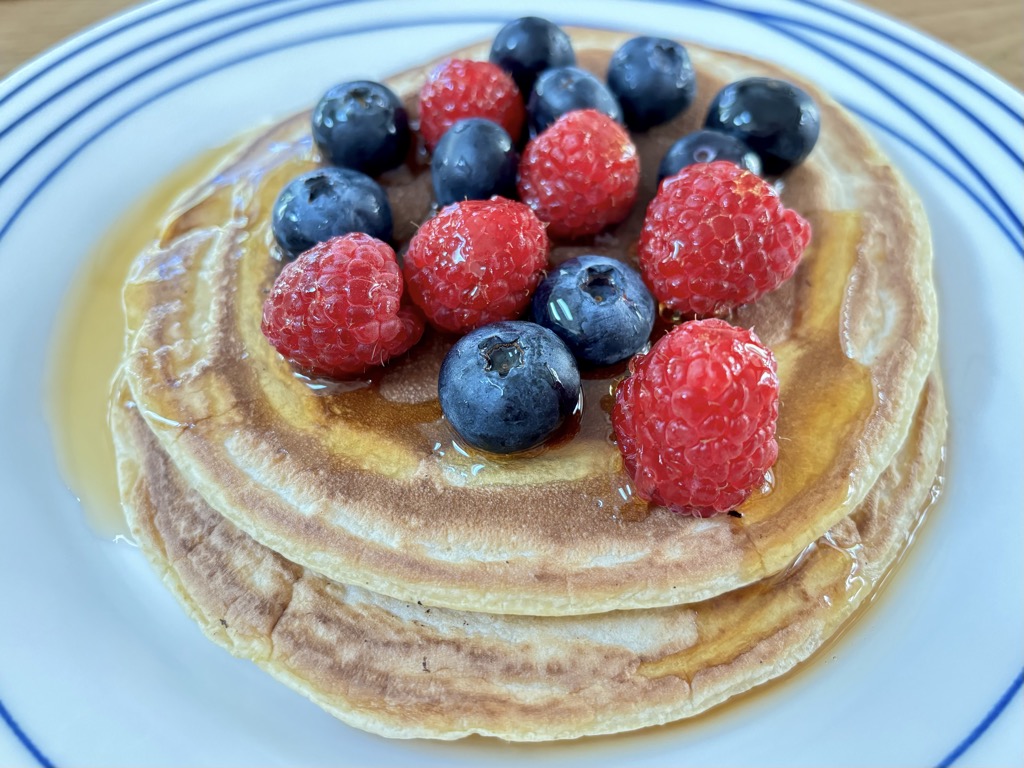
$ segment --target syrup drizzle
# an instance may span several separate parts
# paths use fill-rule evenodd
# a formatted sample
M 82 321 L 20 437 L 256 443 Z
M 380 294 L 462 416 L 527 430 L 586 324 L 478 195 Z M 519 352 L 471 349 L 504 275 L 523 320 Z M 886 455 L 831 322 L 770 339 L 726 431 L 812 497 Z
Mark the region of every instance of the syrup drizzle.
M 108 231 L 75 276 L 56 324 L 47 365 L 44 408 L 51 430 L 58 466 L 64 481 L 81 505 L 87 522 L 100 538 L 130 542 L 131 536 L 121 507 L 113 444 L 107 416 L 124 348 L 125 324 L 120 294 L 133 259 L 158 237 L 160 223 L 183 189 L 188 189 L 203 180 L 230 150 L 219 147 L 188 164 L 161 184 Z

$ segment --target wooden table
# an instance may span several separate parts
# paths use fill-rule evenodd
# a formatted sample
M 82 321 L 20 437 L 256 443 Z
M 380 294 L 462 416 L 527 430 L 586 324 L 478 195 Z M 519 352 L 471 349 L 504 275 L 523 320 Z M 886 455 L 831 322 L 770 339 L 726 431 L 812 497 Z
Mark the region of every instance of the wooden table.
M 944 41 L 998 74 L 1019 89 L 1024 90 L 1024 0 L 869 0 L 869 4 Z M 77 31 L 133 4 L 136 0 L 0 0 L 0 77 L 37 54 Z

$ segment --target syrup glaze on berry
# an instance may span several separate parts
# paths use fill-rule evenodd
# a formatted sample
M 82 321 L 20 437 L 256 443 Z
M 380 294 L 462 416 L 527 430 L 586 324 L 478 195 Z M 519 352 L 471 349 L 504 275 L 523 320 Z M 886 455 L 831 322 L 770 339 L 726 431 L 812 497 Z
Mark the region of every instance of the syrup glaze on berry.
M 314 139 L 324 154 L 333 164 L 375 175 L 404 163 L 411 141 L 407 111 L 398 98 L 388 87 L 374 81 L 353 81 L 338 85 L 327 91 L 314 109 L 311 122 Z
M 838 325 L 837 314 L 852 264 L 814 257 L 818 251 L 846 254 L 844 244 L 857 236 L 857 220 L 841 218 L 808 210 L 819 248 L 812 248 L 796 275 L 767 299 L 737 310 L 728 320 L 746 327 L 757 326 L 764 342 L 779 351 L 784 406 L 780 423 L 780 435 L 825 433 L 857 412 L 872 395 L 870 371 L 844 355 L 839 343 L 811 366 L 800 365 L 791 375 L 809 386 L 828 386 L 835 394 L 833 406 L 827 413 L 785 398 L 788 346 L 777 349 L 775 344 L 791 337 L 814 338 L 818 330 Z M 428 461 L 451 477 L 488 478 L 499 483 L 517 472 L 511 464 L 462 446 L 448 424 L 442 421 L 436 386 L 440 363 L 454 339 L 428 328 L 422 341 L 409 353 L 368 374 L 361 385 L 353 382 L 340 388 L 331 382 L 294 380 L 298 386 L 316 391 L 318 407 L 355 429 L 388 435 L 388 441 L 428 455 Z M 582 254 L 601 254 L 636 264 L 631 246 L 639 239 L 644 209 L 656 191 L 658 163 L 678 137 L 698 129 L 710 97 L 723 85 L 698 69 L 698 97 L 693 107 L 671 121 L 635 137 L 642 168 L 637 205 L 623 223 L 596 236 L 571 243 L 554 241 L 550 259 L 553 265 Z M 570 456 L 583 455 L 605 463 L 618 461 L 618 450 L 610 435 L 611 388 L 624 371 L 622 367 L 585 373 L 582 384 L 586 405 L 573 440 L 551 442 L 516 460 L 518 466 L 558 466 Z M 431 179 L 423 154 L 378 178 L 395 213 L 395 248 L 400 257 L 419 224 L 433 215 Z M 836 457 L 823 449 L 810 459 L 796 455 L 792 466 L 785 451 L 776 467 L 774 488 L 757 491 L 743 508 L 742 526 L 755 524 L 794 496 L 795 489 L 829 469 Z M 307 138 L 288 138 L 289 144 L 273 142 L 274 166 L 261 172 L 258 195 L 268 207 L 277 193 L 292 177 L 320 166 Z M 597 476 L 608 478 L 604 487 L 593 486 L 579 502 L 617 519 L 641 519 L 649 513 L 624 474 L 613 472 Z M 787 175 L 782 198 L 787 205 L 803 212 L 819 195 L 820 177 L 800 166 Z M 791 309 L 801 304 L 800 294 L 813 282 L 818 301 L 810 312 L 794 316 Z M 593 72 L 605 71 L 609 56 L 587 51 L 581 57 L 581 64 Z M 309 136 L 298 121 L 292 137 Z M 269 242 L 268 228 L 259 228 L 256 236 Z M 416 98 L 405 100 L 414 120 Z M 666 328 L 656 325 L 652 341 Z M 254 291 L 269 289 L 270 282 Z M 251 366 L 242 365 L 240 375 Z
M 501 454 L 514 453 L 536 447 L 552 436 L 579 407 L 581 394 L 579 373 L 576 362 L 566 345 L 551 331 L 533 323 L 515 321 L 495 323 L 477 329 L 460 338 L 447 354 L 440 369 L 438 383 L 440 404 L 448 421 L 469 446 Z
M 613 54 L 607 76 L 609 88 L 618 100 L 623 112 L 625 122 L 631 130 L 643 131 L 669 120 L 677 115 L 692 103 L 695 94 L 696 78 L 687 52 L 681 44 L 664 38 L 644 36 L 631 39 Z
M 821 120 L 818 107 L 805 91 L 789 82 L 771 78 L 755 77 L 731 83 L 716 94 L 707 112 L 705 127 L 727 133 L 741 140 L 760 156 L 764 172 L 773 175 L 782 174 L 803 161 L 811 152 L 819 136 Z
M 731 135 L 708 129 L 702 129 L 679 139 L 665 154 L 658 168 L 658 176 L 659 182 L 679 172 L 682 168 L 697 163 L 706 163 L 722 160 L 730 161 L 756 175 L 761 175 L 761 165 L 760 158 L 740 140 Z
M 352 169 L 324 167 L 298 176 L 285 187 L 278 196 L 272 209 L 272 227 L 275 239 L 287 258 L 294 259 L 300 254 L 333 237 L 355 232 L 360 232 L 389 243 L 393 235 L 393 222 L 391 208 L 382 188 L 368 176 Z
M 529 115 L 530 137 L 536 137 L 567 112 L 578 110 L 593 109 L 621 123 L 623 119 L 622 111 L 616 99 L 603 81 L 592 73 L 575 66 L 548 69 L 542 73 L 535 84 L 528 101 L 527 110 Z
M 656 316 L 655 302 L 637 271 L 619 260 L 600 256 L 588 255 L 570 259 L 553 268 L 534 294 L 532 301 L 532 317 L 535 322 L 552 330 L 567 344 L 581 365 L 596 367 L 613 365 L 629 358 L 641 350 L 648 342 Z
M 522 17 L 507 24 L 497 33 L 490 50 L 489 59 L 510 73 L 526 99 L 529 95 L 539 74 L 549 68 L 575 65 L 576 59 L 570 38 L 562 29 L 548 20 L 536 17 Z
M 410 353 L 368 376 L 367 386 L 343 393 L 324 383 L 320 394 L 340 407 L 354 423 L 377 429 L 383 412 L 395 433 L 414 444 L 430 446 L 433 460 L 467 477 L 508 472 L 511 466 L 491 454 L 477 452 L 461 443 L 442 418 L 436 398 L 436 383 L 442 359 L 456 339 L 428 328 L 422 341 Z M 642 164 L 637 203 L 628 218 L 620 224 L 593 237 L 569 241 L 553 240 L 550 258 L 552 265 L 585 254 L 602 254 L 636 266 L 635 245 L 639 238 L 647 204 L 654 196 L 658 183 L 657 169 L 665 154 L 680 137 L 700 130 L 711 98 L 722 86 L 697 68 L 697 95 L 693 105 L 674 119 L 640 134 L 632 134 Z M 572 440 L 551 442 L 529 452 L 526 456 L 562 452 L 576 447 L 603 445 L 611 461 L 618 453 L 611 430 L 612 390 L 625 373 L 624 364 L 583 373 L 582 388 L 585 406 Z M 399 261 L 418 223 L 431 218 L 432 184 L 427 165 L 403 166 L 379 178 L 395 211 L 395 238 Z M 762 341 L 771 346 L 790 333 L 798 318 L 780 320 L 796 302 L 800 275 L 779 287 L 770 300 L 741 308 L 728 317 L 730 322 L 769 331 Z M 624 474 L 589 503 L 618 519 L 641 520 L 648 516 L 651 508 L 636 496 L 632 483 Z M 744 526 L 760 517 L 754 510 L 762 507 L 765 515 L 793 491 L 789 479 L 798 482 L 784 451 L 774 471 L 774 481 L 756 490 L 744 506 Z M 848 392 L 849 404 L 832 414 L 837 423 L 868 396 L 871 383 L 864 370 L 852 365 L 837 346 L 837 357 L 829 365 L 842 373 L 834 381 L 839 390 Z M 798 167 L 789 173 L 781 196 L 787 205 L 803 211 L 801 200 L 813 200 L 818 194 L 815 177 Z M 580 65 L 595 74 L 607 71 L 609 55 L 586 50 L 580 54 Z M 839 242 L 850 234 L 845 225 L 821 231 L 820 239 Z M 785 409 L 780 434 L 800 428 L 786 420 Z M 805 412 L 793 421 L 820 420 L 826 417 Z M 661 322 L 655 324 L 652 343 L 668 328 Z M 406 100 L 412 119 L 416 119 L 416 98 Z M 822 455 L 818 471 L 822 471 L 828 458 Z M 812 258 L 802 269 L 809 269 L 818 263 Z M 839 302 L 842 290 L 837 283 L 835 297 Z M 530 461 L 520 455 L 513 461 Z
M 444 133 L 433 154 L 431 168 L 433 187 L 437 204 L 441 207 L 464 200 L 486 200 L 494 196 L 515 198 L 518 159 L 513 140 L 503 128 L 490 120 L 479 118 L 469 118 L 456 123 Z

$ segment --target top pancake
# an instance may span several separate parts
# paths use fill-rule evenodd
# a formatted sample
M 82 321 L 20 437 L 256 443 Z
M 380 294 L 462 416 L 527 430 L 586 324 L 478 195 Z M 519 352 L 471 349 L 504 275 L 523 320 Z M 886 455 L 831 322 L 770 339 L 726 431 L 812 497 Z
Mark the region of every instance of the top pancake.
M 810 158 L 783 179 L 783 199 L 813 223 L 813 241 L 792 281 L 727 319 L 755 330 L 777 355 L 781 385 L 780 455 L 770 482 L 733 516 L 698 520 L 636 503 L 610 435 L 610 377 L 586 380 L 584 412 L 578 435 L 531 455 L 498 459 L 459 447 L 437 404 L 436 374 L 450 340 L 434 335 L 366 382 L 335 384 L 302 380 L 259 332 L 262 302 L 278 271 L 268 213 L 277 193 L 292 177 L 318 165 L 305 114 L 277 124 L 228 155 L 216 173 L 187 190 L 166 221 L 161 238 L 135 262 L 124 291 L 130 337 L 125 369 L 133 399 L 181 474 L 212 506 L 262 544 L 335 580 L 404 599 L 468 610 L 544 615 L 582 613 L 696 602 L 782 570 L 805 547 L 857 507 L 902 443 L 935 352 L 937 327 L 928 226 L 917 197 L 851 117 L 822 91 L 769 63 L 690 45 L 698 77 L 698 99 L 684 116 L 636 138 L 643 172 L 640 201 L 628 222 L 589 243 L 555 247 L 553 261 L 591 251 L 631 259 L 647 202 L 654 193 L 659 158 L 675 138 L 699 127 L 711 96 L 728 81 L 757 74 L 791 79 L 811 93 L 822 110 L 822 134 Z M 430 211 L 430 176 L 409 166 L 383 178 L 393 204 L 398 243 L 406 241 Z M 581 64 L 603 75 L 609 56 L 629 35 L 575 29 L 572 34 Z M 411 104 L 431 65 L 388 81 Z M 483 43 L 454 55 L 485 59 Z

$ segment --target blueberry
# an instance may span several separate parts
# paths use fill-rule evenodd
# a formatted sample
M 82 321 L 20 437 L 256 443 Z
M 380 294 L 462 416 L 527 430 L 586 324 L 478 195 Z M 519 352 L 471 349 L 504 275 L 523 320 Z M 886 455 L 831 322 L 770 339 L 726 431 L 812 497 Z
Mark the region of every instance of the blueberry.
M 819 135 L 820 119 L 818 107 L 808 94 L 791 83 L 775 79 L 756 77 L 735 82 L 722 89 L 712 101 L 705 123 L 706 127 L 727 133 L 740 139 L 759 155 L 765 174 L 778 175 L 804 160 L 811 151 Z
M 374 176 L 404 163 L 410 146 L 411 138 L 407 113 L 398 97 L 384 85 L 370 81 L 353 81 L 336 86 L 327 91 L 314 110 L 312 117 L 312 132 L 315 141 L 327 158 L 335 165 L 354 169 Z
M 605 84 L 591 73 L 574 66 L 568 66 L 545 70 L 537 80 L 527 105 L 531 137 L 537 135 L 567 112 L 584 109 L 595 109 L 622 123 L 622 112 L 618 103 Z
M 595 366 L 611 365 L 632 356 L 647 343 L 654 323 L 656 310 L 655 303 L 638 272 L 622 262 L 604 256 L 586 255 L 567 260 L 551 271 L 535 292 L 532 302 L 532 317 L 535 322 L 555 332 L 565 343 L 581 364 L 585 363 Z
M 515 196 L 518 159 L 511 137 L 500 125 L 486 119 L 470 118 L 458 122 L 445 132 L 435 150 L 431 164 L 432 180 L 436 201 L 441 206 L 464 200 L 486 200 L 495 195 L 511 198 Z
M 510 22 L 499 31 L 492 45 L 489 59 L 511 74 L 524 98 L 529 95 L 539 74 L 546 69 L 576 64 L 576 59 L 569 37 L 561 28 L 547 20 L 536 17 L 523 17 Z
M 390 241 L 393 233 L 392 214 L 385 192 L 374 180 L 357 171 L 329 167 L 311 171 L 292 180 L 280 193 L 272 209 L 272 227 L 275 238 L 290 260 L 317 244 L 333 237 L 353 232 L 363 232 L 385 242 Z
M 727 160 L 757 175 L 761 175 L 761 163 L 758 155 L 739 139 L 715 130 L 703 129 L 684 136 L 672 145 L 661 161 L 658 171 L 658 181 L 676 174 L 684 167 L 697 163 Z
M 687 50 L 680 44 L 668 39 L 644 36 L 631 39 L 619 48 L 611 58 L 607 75 L 608 87 L 620 104 L 626 124 L 631 130 L 643 131 L 672 119 L 691 105 L 696 93 L 696 77 Z
M 513 453 L 539 445 L 552 435 L 580 406 L 581 384 L 576 362 L 563 342 L 551 331 L 533 323 L 511 321 L 491 324 L 474 330 L 457 341 L 443 361 L 439 377 L 440 404 L 445 417 L 464 441 L 477 448 L 497 453 Z

